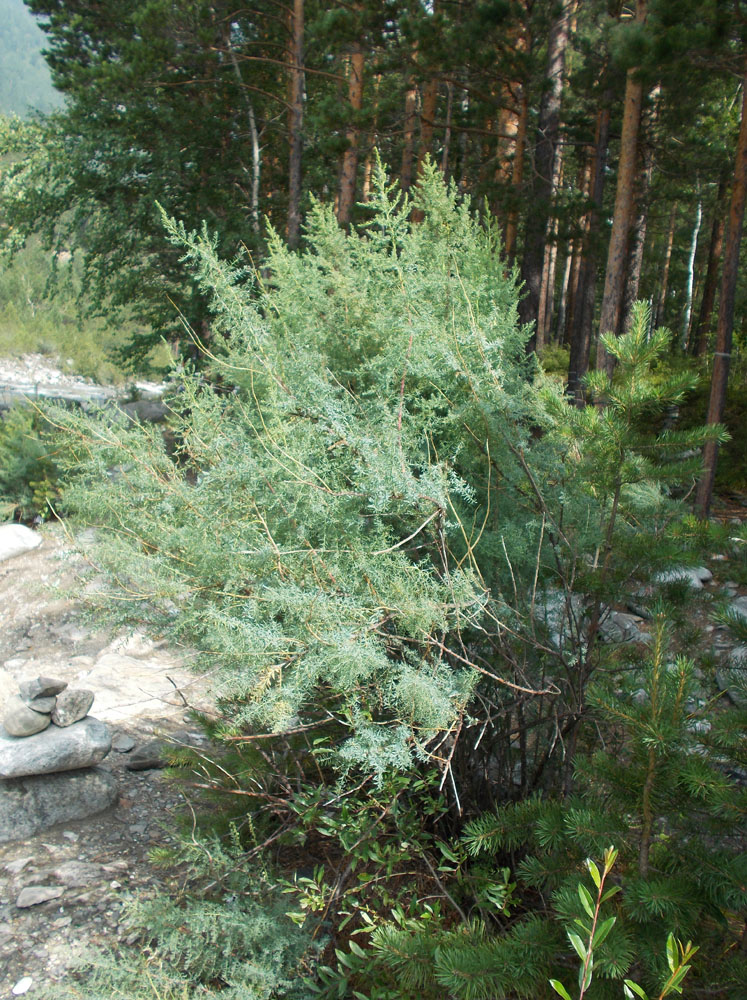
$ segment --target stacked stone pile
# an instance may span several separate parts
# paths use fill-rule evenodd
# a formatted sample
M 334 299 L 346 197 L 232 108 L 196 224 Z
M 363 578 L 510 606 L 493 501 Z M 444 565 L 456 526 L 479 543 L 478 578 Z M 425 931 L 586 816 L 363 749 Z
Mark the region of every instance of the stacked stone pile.
M 117 797 L 117 785 L 110 771 L 96 767 L 111 749 L 111 734 L 106 724 L 88 715 L 94 699 L 93 691 L 68 688 L 66 682 L 41 676 L 20 683 L 18 692 L 6 701 L 0 734 L 0 842 L 29 836 L 58 822 L 84 818 L 108 807 Z

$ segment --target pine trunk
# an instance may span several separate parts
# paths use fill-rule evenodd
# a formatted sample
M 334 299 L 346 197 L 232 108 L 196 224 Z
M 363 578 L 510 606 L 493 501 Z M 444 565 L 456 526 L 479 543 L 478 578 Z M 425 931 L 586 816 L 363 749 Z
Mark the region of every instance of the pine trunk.
M 519 305 L 519 317 L 522 324 L 535 323 L 535 334 L 527 348 L 533 349 L 542 342 L 542 332 L 536 328 L 539 316 L 543 265 L 553 192 L 553 182 L 558 178 L 555 167 L 560 121 L 560 114 L 566 53 L 569 37 L 569 8 L 566 2 L 553 26 L 548 44 L 546 79 L 549 83 L 540 102 L 530 206 L 527 218 L 524 251 L 521 268 L 521 278 L 524 284 L 524 295 Z
M 449 178 L 449 162 L 452 131 L 453 103 L 453 95 L 454 87 L 452 82 L 448 82 L 447 87 L 447 101 L 446 116 L 443 147 L 442 151 L 441 170 L 445 179 Z
M 608 151 L 610 119 L 609 95 L 605 95 L 604 105 L 597 113 L 593 162 L 590 187 L 590 200 L 591 204 L 584 248 L 581 257 L 574 301 L 573 322 L 570 331 L 570 353 L 567 392 L 581 406 L 584 402 L 580 383 L 588 369 L 594 312 L 597 272 L 596 238 L 600 228 L 605 175 Z
M 648 122 L 648 140 L 640 151 L 640 166 L 636 194 L 637 214 L 632 233 L 628 257 L 621 326 L 621 331 L 628 331 L 633 306 L 638 298 L 648 223 L 648 197 L 654 166 L 654 149 L 650 131 L 656 120 L 657 110 L 656 104 Z
M 401 189 L 405 192 L 409 192 L 413 179 L 413 167 L 415 151 L 415 128 L 417 112 L 417 88 L 414 78 L 410 77 L 405 96 L 405 105 L 403 135 L 403 145 L 400 178 Z
M 747 67 L 743 79 L 742 112 L 724 256 L 717 330 L 717 336 L 707 420 L 709 426 L 719 424 L 722 420 L 725 404 L 731 355 L 735 299 L 747 187 Z M 703 456 L 705 469 L 698 484 L 696 499 L 696 508 L 700 518 L 708 518 L 714 484 L 719 443 L 712 441 L 705 444 Z
M 289 171 L 289 200 L 287 230 L 287 240 L 290 248 L 297 248 L 300 237 L 302 177 L 304 81 L 303 53 L 304 31 L 304 0 L 293 0 L 293 6 L 290 12 L 291 40 L 290 63 L 291 63 L 289 105 L 289 142 L 290 148 Z
M 599 334 L 619 335 L 629 235 L 633 219 L 638 140 L 644 91 L 642 82 L 635 68 L 631 68 L 627 73 L 616 195 L 605 277 L 605 283 L 600 316 Z M 605 370 L 611 375 L 614 365 L 614 359 L 600 343 L 597 354 L 597 369 Z M 640 24 L 645 22 L 647 15 L 647 0 L 636 0 L 636 21 Z
M 348 146 L 343 156 L 337 213 L 338 223 L 345 229 L 349 228 L 355 197 L 359 147 L 359 128 L 357 119 L 362 107 L 364 59 L 363 47 L 356 45 L 351 52 L 348 85 L 348 100 L 352 120 L 347 132 Z
M 513 195 L 513 204 L 508 216 L 504 237 L 505 253 L 509 261 L 513 261 L 515 254 L 518 223 L 518 207 L 522 191 L 528 119 L 528 101 L 525 89 L 521 88 L 519 111 L 514 146 L 511 180 Z

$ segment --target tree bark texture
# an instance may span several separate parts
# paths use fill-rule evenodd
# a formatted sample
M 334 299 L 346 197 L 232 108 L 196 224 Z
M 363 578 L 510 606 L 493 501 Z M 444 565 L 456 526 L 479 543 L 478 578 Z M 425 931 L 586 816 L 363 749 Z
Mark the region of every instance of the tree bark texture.
M 575 294 L 572 325 L 570 329 L 570 353 L 567 389 L 568 395 L 575 399 L 577 405 L 584 406 L 583 394 L 580 389 L 582 379 L 588 370 L 595 301 L 597 263 L 596 242 L 601 223 L 601 214 L 609 140 L 610 114 L 609 104 L 607 99 L 597 115 L 590 192 L 590 208 Z
M 716 341 L 708 413 L 706 423 L 710 426 L 721 423 L 724 411 L 730 364 L 734 316 L 735 299 L 747 188 L 747 65 L 743 75 L 742 112 L 724 255 Z M 700 517 L 704 519 L 708 517 L 712 497 L 718 452 L 718 442 L 712 441 L 705 445 L 703 454 L 704 471 L 698 484 L 696 499 L 696 508 Z
M 404 116 L 402 157 L 400 177 L 400 185 L 403 192 L 409 192 L 413 179 L 413 166 L 415 151 L 415 130 L 417 115 L 417 97 L 418 93 L 415 80 L 412 76 L 408 82 L 405 97 L 405 109 Z
M 635 183 L 638 142 L 644 87 L 634 67 L 627 72 L 616 195 L 605 276 L 605 283 L 599 325 L 599 334 L 619 335 L 629 235 L 633 219 Z M 614 365 L 614 359 L 600 344 L 597 354 L 597 369 L 606 371 L 611 375 Z M 647 0 L 636 0 L 636 22 L 644 23 L 647 16 Z
M 511 185 L 513 193 L 513 203 L 509 212 L 505 230 L 504 243 L 506 255 L 509 261 L 513 261 L 516 250 L 516 242 L 518 226 L 518 207 L 523 181 L 528 119 L 528 100 L 525 89 L 520 87 L 520 101 L 514 143 L 511 176 Z
M 543 263 L 553 191 L 553 181 L 557 179 L 555 167 L 559 130 L 565 60 L 569 37 L 569 6 L 566 2 L 552 28 L 548 45 L 546 77 L 549 84 L 543 94 L 540 104 L 529 212 L 527 218 L 524 250 L 521 267 L 521 278 L 524 284 L 524 293 L 519 305 L 519 316 L 521 323 L 535 323 L 535 336 L 528 346 L 534 350 L 537 334 L 536 324 L 539 314 Z
M 364 61 L 364 53 L 361 45 L 355 45 L 350 56 L 348 87 L 348 99 L 351 118 L 351 123 L 347 131 L 348 146 L 343 156 L 337 213 L 338 222 L 345 230 L 349 227 L 355 198 L 357 169 L 359 152 L 359 127 L 356 119 L 362 108 Z
M 638 300 L 641 275 L 648 224 L 649 193 L 654 167 L 654 148 L 652 131 L 657 119 L 661 88 L 657 88 L 652 110 L 646 123 L 646 140 L 639 145 L 639 169 L 635 192 L 637 210 L 631 236 L 627 264 L 621 323 L 621 332 L 626 332 L 629 328 L 633 305 Z
M 293 0 L 293 6 L 290 12 L 291 43 L 290 58 L 291 67 L 289 85 L 289 145 L 290 149 L 289 164 L 289 198 L 287 228 L 287 239 L 289 247 L 293 249 L 298 246 L 300 235 L 301 213 L 303 135 L 304 91 L 304 0 Z

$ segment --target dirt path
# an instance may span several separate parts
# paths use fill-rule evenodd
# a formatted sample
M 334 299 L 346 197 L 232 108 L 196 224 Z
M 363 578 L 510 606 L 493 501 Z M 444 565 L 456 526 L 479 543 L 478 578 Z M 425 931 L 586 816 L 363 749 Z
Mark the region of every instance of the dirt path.
M 109 724 L 113 735 L 136 745 L 130 753 L 111 751 L 102 764 L 113 772 L 119 783 L 119 800 L 111 809 L 85 820 L 67 823 L 28 839 L 0 845 L 0 998 L 12 996 L 12 988 L 30 976 L 29 997 L 64 977 L 73 960 L 90 945 L 115 942 L 126 932 L 119 926 L 123 899 L 129 892 L 150 893 L 158 886 L 159 877 L 148 860 L 149 849 L 166 841 L 170 811 L 182 798 L 158 770 L 130 771 L 125 765 L 133 752 L 162 734 L 195 743 L 202 738 L 187 714 L 186 704 L 207 707 L 208 678 L 198 678 L 188 670 L 188 658 L 139 636 L 117 638 L 90 629 L 82 621 L 79 603 L 55 591 L 73 586 L 83 561 L 72 553 L 60 525 L 43 528 L 44 543 L 34 551 L 0 563 L 0 701 L 16 690 L 18 680 L 44 674 L 96 692 L 91 714 Z M 16 905 L 20 891 L 31 885 L 63 890 L 57 898 L 22 909 Z

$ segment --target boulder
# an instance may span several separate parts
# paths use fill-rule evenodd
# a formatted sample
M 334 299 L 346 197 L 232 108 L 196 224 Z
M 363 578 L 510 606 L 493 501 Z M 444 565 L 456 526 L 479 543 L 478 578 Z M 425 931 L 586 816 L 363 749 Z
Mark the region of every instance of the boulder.
M 6 701 L 3 717 L 3 727 L 8 736 L 18 738 L 26 737 L 30 738 L 46 729 L 50 724 L 50 715 L 35 711 L 17 696 L 12 696 Z
M 0 527 L 0 562 L 32 550 L 39 546 L 42 542 L 42 536 L 27 527 L 19 524 L 5 524 Z
M 92 717 L 88 717 L 63 729 L 53 725 L 44 731 L 24 739 L 17 739 L 0 732 L 0 778 L 16 778 L 31 775 L 47 774 L 87 767 L 97 763 L 109 752 L 111 745 L 111 735 L 107 725 Z M 39 719 L 46 718 L 34 712 Z
M 84 689 L 68 689 L 58 695 L 55 706 L 51 714 L 52 722 L 59 727 L 68 727 L 86 717 L 93 703 L 94 695 L 92 691 Z
M 82 819 L 108 808 L 118 797 L 117 782 L 109 771 L 97 767 L 70 772 L 21 778 L 0 782 L 0 843 L 26 839 L 59 823 Z
M 19 684 L 19 695 L 24 701 L 29 702 L 37 698 L 44 697 L 54 697 L 63 691 L 67 686 L 67 682 L 49 677 L 39 676 L 32 680 L 24 681 Z
M 712 574 L 707 568 L 703 567 L 689 568 L 691 567 L 676 567 L 655 574 L 654 579 L 657 583 L 663 584 L 682 581 L 688 583 L 693 589 L 698 590 L 703 589 L 703 583 L 712 579 Z
M 648 642 L 651 638 L 650 634 L 641 630 L 639 617 L 623 612 L 612 611 L 600 621 L 599 631 L 602 638 L 607 642 L 613 643 L 636 642 Z

